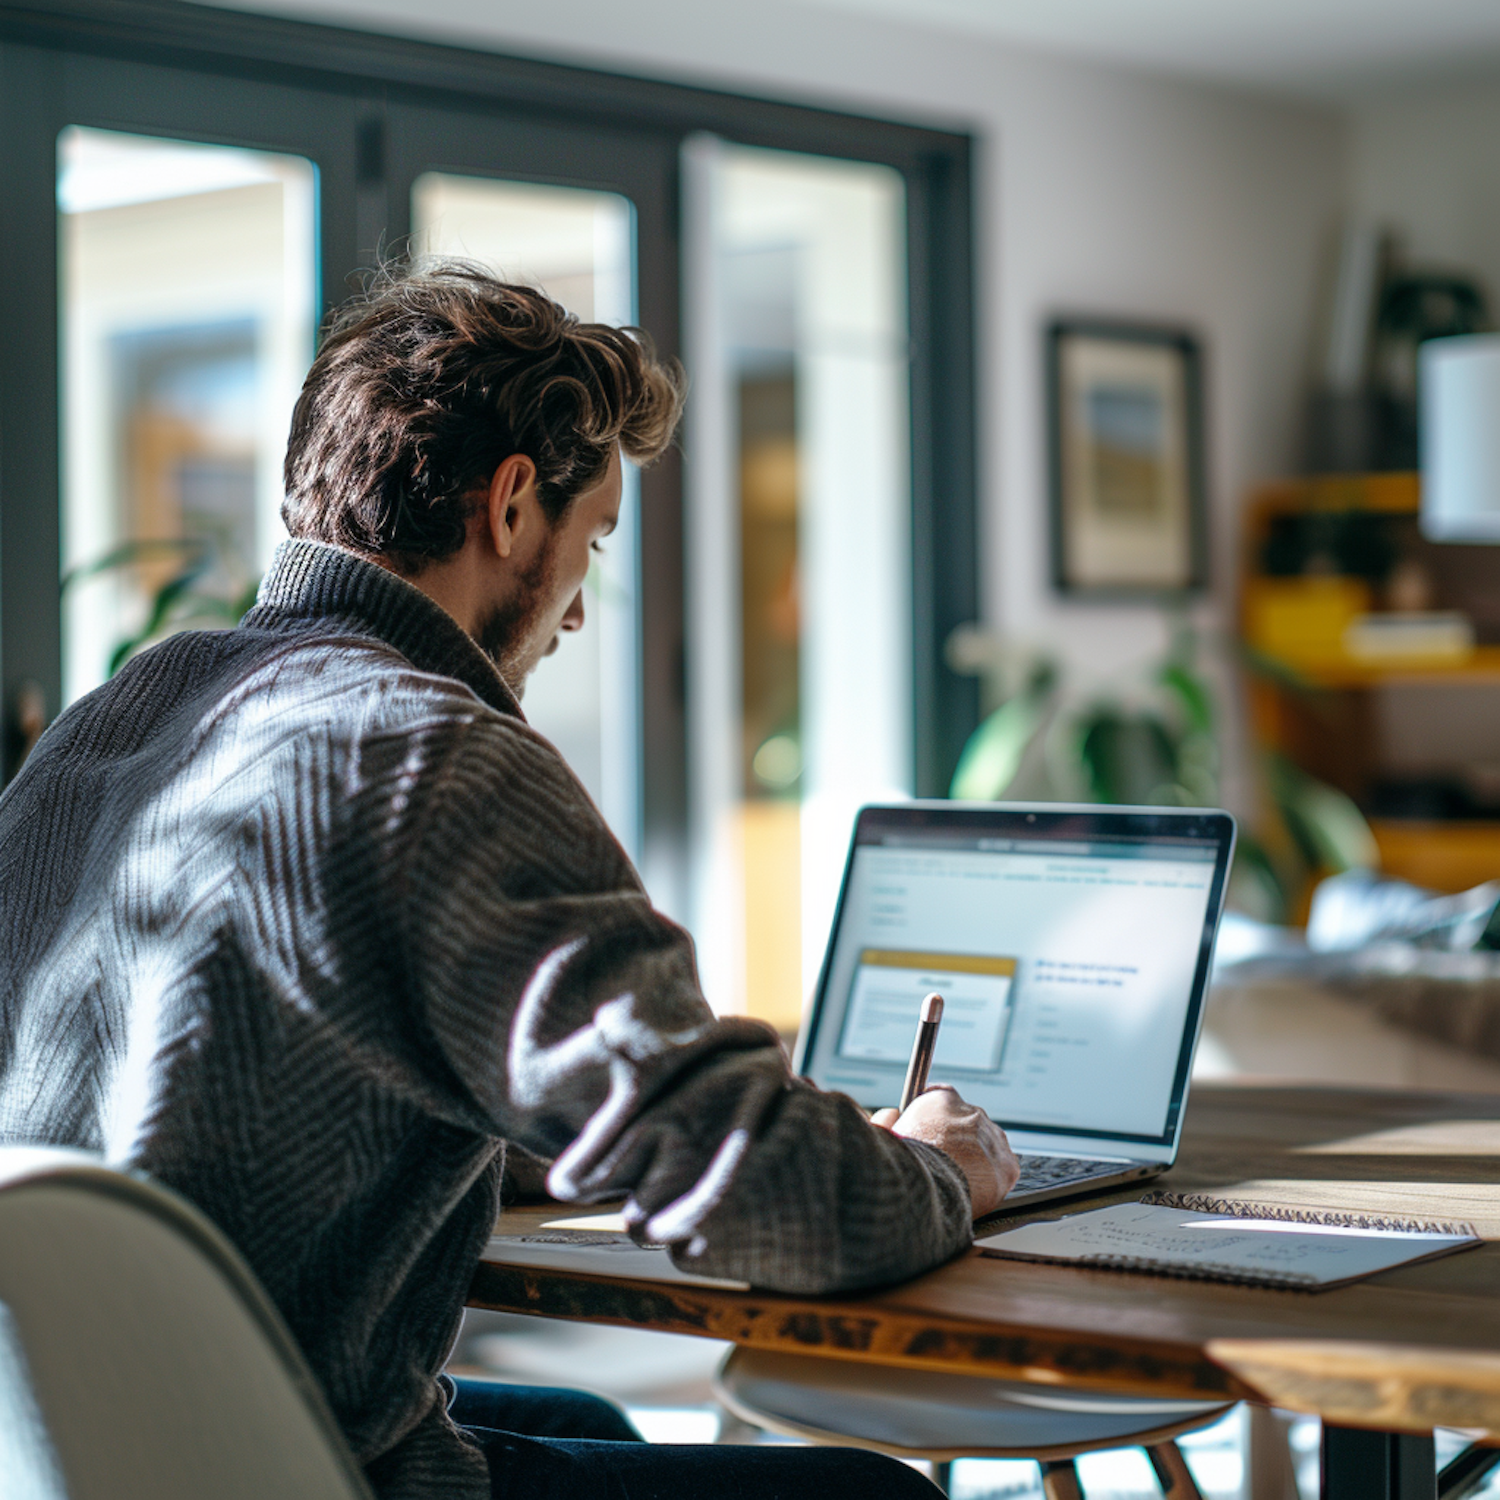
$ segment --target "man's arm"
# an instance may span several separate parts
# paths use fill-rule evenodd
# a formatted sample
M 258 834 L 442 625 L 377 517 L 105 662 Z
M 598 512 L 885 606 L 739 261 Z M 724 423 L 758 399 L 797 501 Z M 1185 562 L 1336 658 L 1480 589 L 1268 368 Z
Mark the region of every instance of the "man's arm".
M 896 1281 L 955 1254 L 970 1239 L 970 1190 L 964 1170 L 944 1148 L 873 1126 L 853 1102 L 793 1078 L 774 1032 L 755 1021 L 713 1017 L 699 990 L 689 937 L 651 906 L 617 844 L 553 749 L 523 728 L 479 718 L 458 736 L 437 776 L 407 811 L 419 819 L 400 878 L 408 965 L 430 1034 L 493 1131 L 552 1161 L 548 1187 L 559 1198 L 592 1202 L 625 1193 L 627 1220 L 641 1237 L 670 1244 L 680 1264 L 776 1289 L 809 1293 Z M 949 1120 L 950 1148 L 964 1129 Z
M 964 1101 L 951 1085 L 938 1084 L 918 1096 L 903 1114 L 892 1108 L 876 1111 L 871 1122 L 900 1135 L 932 1145 L 951 1158 L 963 1173 L 968 1184 L 974 1220 L 994 1212 L 1015 1185 L 1020 1175 L 1020 1165 L 1004 1132 L 981 1109 Z

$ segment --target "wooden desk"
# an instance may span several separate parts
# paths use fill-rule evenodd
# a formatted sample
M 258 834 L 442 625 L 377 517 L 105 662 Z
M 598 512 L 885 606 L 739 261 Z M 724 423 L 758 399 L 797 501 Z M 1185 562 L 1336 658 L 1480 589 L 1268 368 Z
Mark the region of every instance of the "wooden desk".
M 481 1263 L 471 1289 L 470 1304 L 517 1313 L 645 1327 L 835 1358 L 1160 1396 L 1258 1400 L 1262 1394 L 1209 1356 L 1212 1339 L 1319 1339 L 1473 1351 L 1500 1350 L 1500 1125 L 1500 1096 L 1203 1084 L 1192 1091 L 1180 1162 L 1157 1186 L 1284 1204 L 1472 1221 L 1489 1244 L 1322 1293 L 1267 1290 L 1106 1271 L 997 1261 L 970 1251 L 942 1268 L 886 1292 L 815 1299 L 652 1283 Z M 508 1211 L 506 1228 L 560 1215 L 554 1207 Z M 1445 1423 L 1442 1410 L 1432 1410 L 1396 1426 L 1422 1432 Z M 1100 1202 L 1140 1196 L 1141 1187 Z

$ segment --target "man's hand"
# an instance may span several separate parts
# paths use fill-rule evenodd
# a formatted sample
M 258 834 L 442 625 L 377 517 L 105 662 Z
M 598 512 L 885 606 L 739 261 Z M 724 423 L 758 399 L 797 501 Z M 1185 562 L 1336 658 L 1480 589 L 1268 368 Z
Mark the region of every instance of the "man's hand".
M 980 1109 L 966 1103 L 950 1085 L 934 1085 L 917 1097 L 902 1115 L 888 1107 L 873 1114 L 872 1123 L 902 1136 L 920 1140 L 939 1149 L 956 1162 L 968 1181 L 974 1219 L 994 1211 L 1018 1180 L 1020 1167 L 1003 1131 Z

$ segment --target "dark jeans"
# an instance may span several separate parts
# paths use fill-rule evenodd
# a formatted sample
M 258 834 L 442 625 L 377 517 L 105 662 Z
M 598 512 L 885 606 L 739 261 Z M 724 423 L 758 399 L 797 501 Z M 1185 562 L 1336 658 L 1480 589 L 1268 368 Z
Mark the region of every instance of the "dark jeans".
M 936 1500 L 939 1492 L 916 1471 L 892 1459 L 866 1451 L 829 1448 L 646 1444 L 618 1407 L 600 1398 L 568 1390 L 516 1386 L 460 1379 L 449 1414 L 479 1442 L 490 1462 L 494 1500 L 805 1500 Z

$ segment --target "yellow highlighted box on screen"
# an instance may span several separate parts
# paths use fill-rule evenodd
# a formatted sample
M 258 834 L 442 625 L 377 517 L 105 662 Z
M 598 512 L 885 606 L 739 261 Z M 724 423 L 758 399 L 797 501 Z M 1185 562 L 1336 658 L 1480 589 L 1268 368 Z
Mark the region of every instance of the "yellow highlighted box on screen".
M 995 1073 L 1001 1067 L 1019 961 L 1013 956 L 939 953 L 904 950 L 863 949 L 854 974 L 839 1043 L 840 1057 L 901 1067 L 907 1062 L 923 996 L 936 989 L 946 1003 L 934 1061 L 935 1077 L 943 1071 Z
M 933 970 L 956 973 L 989 974 L 1014 976 L 1018 964 L 1016 958 L 979 955 L 966 955 L 908 951 L 863 949 L 860 956 L 860 964 L 874 967 L 900 969 Z

